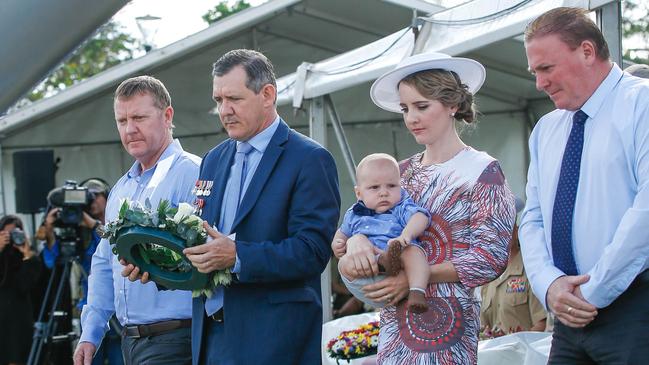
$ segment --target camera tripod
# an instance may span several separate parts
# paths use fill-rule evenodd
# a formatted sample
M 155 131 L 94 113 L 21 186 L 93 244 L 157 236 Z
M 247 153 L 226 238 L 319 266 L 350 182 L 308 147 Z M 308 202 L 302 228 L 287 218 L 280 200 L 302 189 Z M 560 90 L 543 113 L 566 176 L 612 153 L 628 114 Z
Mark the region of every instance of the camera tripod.
M 53 266 L 39 314 L 38 320 L 34 325 L 34 331 L 32 344 L 27 364 L 32 365 L 41 364 L 41 354 L 44 346 L 46 349 L 43 363 L 47 363 L 51 350 L 51 346 L 46 346 L 52 344 L 66 341 L 70 342 L 76 339 L 77 336 L 73 331 L 66 334 L 57 334 L 58 323 L 56 319 L 63 316 L 72 314 L 57 310 L 60 304 L 64 293 L 65 283 L 69 281 L 71 266 L 76 262 L 81 267 L 82 275 L 87 276 L 79 262 L 77 257 L 64 255 L 62 247 L 61 252 L 62 256 L 59 262 L 63 262 L 63 271 L 56 286 L 56 291 L 48 311 L 47 322 L 44 321 L 47 305 L 49 301 L 57 274 L 57 263 Z

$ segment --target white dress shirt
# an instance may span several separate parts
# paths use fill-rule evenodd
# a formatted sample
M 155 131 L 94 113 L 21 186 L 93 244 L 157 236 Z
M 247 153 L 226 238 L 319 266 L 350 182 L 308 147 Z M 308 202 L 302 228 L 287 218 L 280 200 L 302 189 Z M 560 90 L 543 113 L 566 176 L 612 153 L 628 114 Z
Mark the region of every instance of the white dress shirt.
M 637 275 L 649 267 L 649 81 L 625 74 L 614 64 L 609 74 L 581 108 L 590 117 L 586 121 L 579 182 L 574 213 L 572 233 L 573 250 L 578 273 L 590 275 L 590 280 L 581 286 L 581 291 L 587 301 L 599 308 L 606 307 L 625 291 Z M 551 235 L 552 213 L 563 153 L 572 125 L 572 117 L 575 111 L 555 110 L 542 117 L 531 134 L 529 146 L 531 158 L 526 189 L 527 203 L 521 219 L 520 233 L 521 245 L 525 266 L 535 294 L 545 306 L 546 294 L 550 284 L 564 273 L 553 265 Z

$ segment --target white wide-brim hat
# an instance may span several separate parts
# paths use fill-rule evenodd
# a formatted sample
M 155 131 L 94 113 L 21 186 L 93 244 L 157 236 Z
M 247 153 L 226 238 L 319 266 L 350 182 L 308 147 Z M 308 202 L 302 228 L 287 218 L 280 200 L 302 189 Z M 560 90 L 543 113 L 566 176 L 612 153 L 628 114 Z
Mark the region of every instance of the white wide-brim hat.
M 394 112 L 401 113 L 400 100 L 398 89 L 399 82 L 409 75 L 421 71 L 433 69 L 441 69 L 455 72 L 459 77 L 462 83 L 466 84 L 469 90 L 473 95 L 477 92 L 485 81 L 486 73 L 484 66 L 475 60 L 464 58 L 452 57 L 446 54 L 434 52 L 412 55 L 404 59 L 392 70 L 379 77 L 373 84 L 370 91 L 370 95 L 372 100 L 376 105 L 385 110 Z

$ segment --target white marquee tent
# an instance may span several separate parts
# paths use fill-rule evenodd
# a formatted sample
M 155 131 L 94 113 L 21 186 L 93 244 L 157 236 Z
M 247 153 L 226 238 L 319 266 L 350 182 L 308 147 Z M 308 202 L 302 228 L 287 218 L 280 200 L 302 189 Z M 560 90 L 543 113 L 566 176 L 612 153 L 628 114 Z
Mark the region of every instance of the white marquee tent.
M 354 201 L 349 170 L 352 161 L 372 152 L 385 152 L 404 158 L 420 150 L 403 126 L 399 115 L 381 111 L 369 100 L 369 87 L 374 79 L 413 52 L 437 51 L 479 60 L 487 69 L 487 82 L 477 95 L 477 104 L 482 116 L 476 128 L 465 131 L 463 137 L 467 143 L 498 158 L 515 193 L 523 196 L 528 161 L 527 138 L 536 120 L 553 107 L 548 99 L 535 89 L 534 78 L 529 74 L 521 35 L 529 21 L 548 9 L 560 6 L 578 6 L 595 10 L 616 61 L 620 59 L 619 2 L 611 0 L 476 0 L 448 10 L 420 0 L 326 0 L 274 0 L 231 16 L 192 36 L 106 71 L 64 91 L 0 119 L 1 177 L 2 205 L 4 212 L 12 212 L 15 206 L 12 153 L 26 149 L 52 149 L 60 160 L 56 174 L 57 185 L 68 179 L 81 180 L 95 175 L 113 183 L 132 163 L 132 159 L 124 153 L 114 126 L 111 95 L 120 80 L 139 74 L 151 74 L 163 80 L 170 91 L 175 111 L 175 134 L 188 151 L 201 155 L 226 137 L 212 111 L 210 64 L 227 50 L 244 47 L 259 49 L 274 62 L 278 76 L 280 114 L 294 128 L 311 135 L 329 148 L 338 162 L 343 208 Z M 416 40 L 410 27 L 413 23 L 413 8 L 419 16 L 433 15 L 417 19 L 421 36 Z M 334 128 L 326 128 L 328 119 Z

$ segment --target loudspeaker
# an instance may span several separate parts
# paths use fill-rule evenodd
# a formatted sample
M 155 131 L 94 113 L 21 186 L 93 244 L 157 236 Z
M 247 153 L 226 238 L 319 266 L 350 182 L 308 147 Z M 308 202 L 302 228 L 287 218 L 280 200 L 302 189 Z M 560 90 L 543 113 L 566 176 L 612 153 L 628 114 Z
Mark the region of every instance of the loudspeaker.
M 53 150 L 27 150 L 13 153 L 13 166 L 15 181 L 15 189 L 16 211 L 19 213 L 24 213 L 29 214 L 38 212 L 40 208 L 45 208 L 47 205 L 47 195 L 54 187 L 54 177 L 55 167 Z

